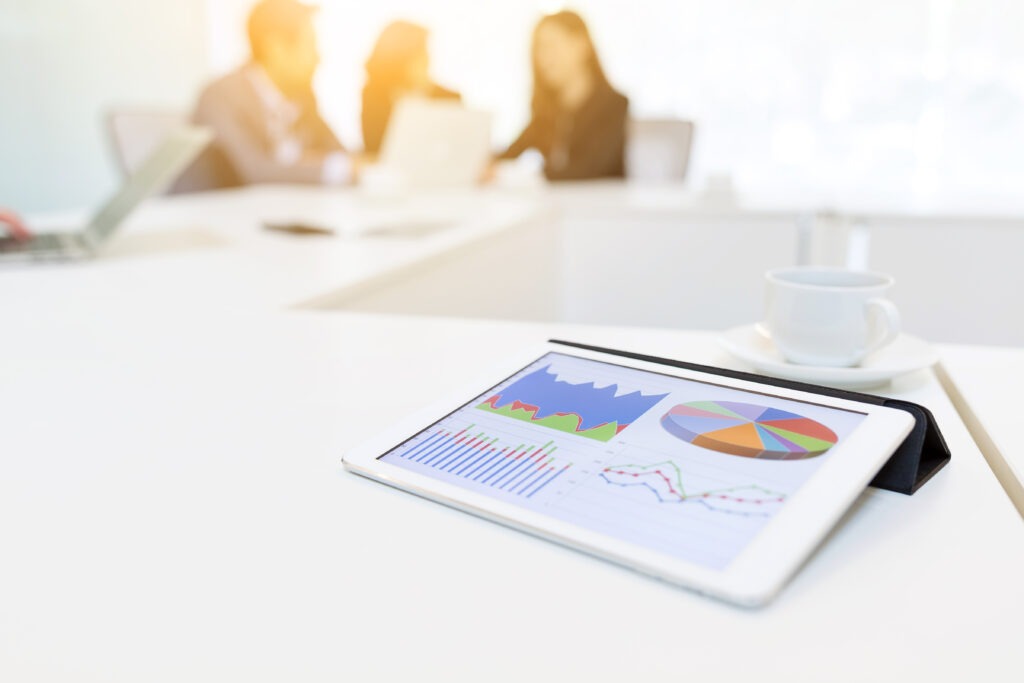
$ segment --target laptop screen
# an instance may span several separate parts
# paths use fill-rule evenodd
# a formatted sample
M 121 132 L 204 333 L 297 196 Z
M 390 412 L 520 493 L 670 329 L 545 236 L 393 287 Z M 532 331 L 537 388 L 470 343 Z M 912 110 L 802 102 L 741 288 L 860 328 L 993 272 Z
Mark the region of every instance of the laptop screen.
M 182 172 L 210 142 L 212 134 L 204 128 L 184 127 L 169 134 L 159 146 L 146 160 L 124 183 L 118 192 L 99 209 L 85 229 L 84 236 L 90 246 L 99 246 L 107 240 L 131 212 L 147 197 L 160 192 Z

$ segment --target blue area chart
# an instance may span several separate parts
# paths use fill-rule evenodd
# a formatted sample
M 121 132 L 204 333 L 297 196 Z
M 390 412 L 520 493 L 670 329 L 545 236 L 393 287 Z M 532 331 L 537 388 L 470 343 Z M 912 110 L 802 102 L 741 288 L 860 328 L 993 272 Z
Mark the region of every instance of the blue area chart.
M 560 379 L 549 365 L 520 378 L 476 407 L 517 419 L 537 423 L 556 430 L 573 433 L 603 441 L 609 440 L 665 398 L 669 394 L 644 394 L 638 391 L 617 396 L 618 384 L 612 384 L 598 388 L 593 381 L 576 385 Z

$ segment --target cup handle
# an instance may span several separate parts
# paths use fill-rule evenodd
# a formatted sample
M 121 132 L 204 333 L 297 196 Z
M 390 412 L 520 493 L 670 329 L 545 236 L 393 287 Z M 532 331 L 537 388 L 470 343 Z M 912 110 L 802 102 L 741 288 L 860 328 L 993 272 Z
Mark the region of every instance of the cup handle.
M 901 325 L 901 317 L 898 309 L 890 300 L 883 298 L 873 298 L 865 301 L 865 311 L 869 318 L 869 326 L 872 330 L 867 344 L 861 355 L 866 356 L 878 350 L 896 339 L 900 333 Z M 873 310 L 877 315 L 872 316 Z

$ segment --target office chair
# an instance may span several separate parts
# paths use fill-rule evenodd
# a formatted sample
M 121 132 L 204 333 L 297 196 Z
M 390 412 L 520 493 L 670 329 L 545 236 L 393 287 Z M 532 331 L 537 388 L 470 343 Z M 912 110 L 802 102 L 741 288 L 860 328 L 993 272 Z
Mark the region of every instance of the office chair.
M 631 119 L 627 125 L 626 166 L 626 175 L 628 179 L 656 182 L 681 181 L 685 179 L 689 163 L 695 127 L 693 122 L 679 119 Z

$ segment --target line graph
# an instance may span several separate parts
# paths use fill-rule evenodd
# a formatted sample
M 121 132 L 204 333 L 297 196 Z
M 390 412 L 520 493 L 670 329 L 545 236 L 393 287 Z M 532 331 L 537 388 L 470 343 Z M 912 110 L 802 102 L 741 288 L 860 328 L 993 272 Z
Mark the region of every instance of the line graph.
M 518 496 L 530 498 L 542 490 L 571 467 L 571 463 L 561 464 L 554 456 L 557 447 L 552 440 L 543 445 L 520 443 L 514 447 L 503 445 L 498 437 L 491 437 L 484 431 L 474 432 L 476 425 L 471 424 L 460 430 L 438 429 L 429 434 L 417 445 L 399 454 L 405 460 L 445 473 Z
M 619 385 L 613 384 L 598 388 L 593 381 L 579 384 L 573 384 L 563 380 L 547 365 L 524 376 L 476 406 L 479 409 L 514 419 L 541 425 L 551 429 L 604 442 L 609 441 L 669 394 L 645 394 L 639 391 L 618 395 Z
M 642 487 L 648 489 L 655 497 L 658 502 L 670 504 L 693 503 L 701 505 L 711 511 L 747 516 L 760 516 L 769 517 L 786 499 L 786 494 L 753 484 L 690 492 L 683 486 L 683 473 L 672 460 L 646 465 L 632 464 L 607 466 L 599 474 L 600 478 L 609 485 L 624 487 Z

